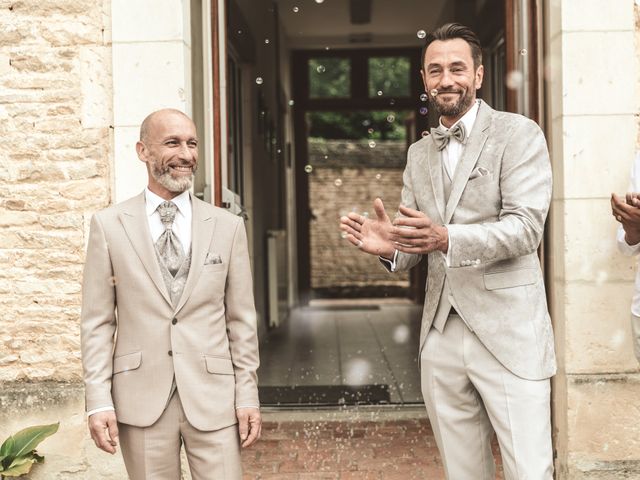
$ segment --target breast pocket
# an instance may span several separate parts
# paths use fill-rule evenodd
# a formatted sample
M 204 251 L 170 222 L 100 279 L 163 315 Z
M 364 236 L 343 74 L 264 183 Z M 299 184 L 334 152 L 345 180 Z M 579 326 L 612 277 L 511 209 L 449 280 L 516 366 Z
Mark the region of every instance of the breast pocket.
M 203 272 L 220 272 L 225 270 L 227 266 L 223 263 L 217 263 L 215 264 L 207 264 L 203 266 Z
M 491 183 L 493 180 L 493 174 L 486 174 L 488 175 L 479 176 L 469 180 L 468 181 L 466 185 L 466 188 L 477 188 L 477 187 Z

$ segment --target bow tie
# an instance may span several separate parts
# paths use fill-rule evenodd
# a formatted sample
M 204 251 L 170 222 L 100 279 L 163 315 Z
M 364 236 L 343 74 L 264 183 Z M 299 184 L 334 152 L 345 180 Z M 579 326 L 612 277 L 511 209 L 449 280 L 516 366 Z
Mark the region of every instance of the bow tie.
M 433 139 L 438 150 L 441 151 L 448 145 L 451 137 L 457 139 L 460 143 L 464 144 L 466 141 L 466 132 L 464 124 L 460 122 L 450 129 L 445 131 L 439 128 L 431 128 L 431 135 Z

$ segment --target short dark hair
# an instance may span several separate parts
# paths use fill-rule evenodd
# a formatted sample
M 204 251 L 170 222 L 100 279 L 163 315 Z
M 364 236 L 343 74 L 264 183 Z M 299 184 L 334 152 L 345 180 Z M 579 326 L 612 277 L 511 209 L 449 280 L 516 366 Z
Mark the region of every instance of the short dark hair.
M 468 27 L 458 23 L 448 23 L 438 28 L 426 36 L 424 46 L 422 50 L 422 63 L 421 68 L 424 68 L 424 63 L 427 49 L 430 44 L 435 41 L 444 41 L 459 38 L 465 41 L 469 44 L 474 64 L 474 68 L 478 68 L 482 63 L 482 49 L 480 41 L 475 32 Z

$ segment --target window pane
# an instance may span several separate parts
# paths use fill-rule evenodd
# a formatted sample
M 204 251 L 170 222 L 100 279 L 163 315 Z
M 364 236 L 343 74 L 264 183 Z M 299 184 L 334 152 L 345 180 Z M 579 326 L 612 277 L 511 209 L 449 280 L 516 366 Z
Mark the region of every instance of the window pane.
M 388 97 L 406 97 L 410 96 L 410 85 L 409 81 L 410 65 L 410 61 L 408 57 L 374 57 L 369 59 L 369 97 L 375 97 L 379 96 Z
M 351 88 L 350 83 L 350 60 L 341 58 L 319 58 L 319 59 L 309 59 L 309 75 L 310 87 L 309 85 L 310 98 L 329 98 L 333 97 L 344 98 L 350 97 Z

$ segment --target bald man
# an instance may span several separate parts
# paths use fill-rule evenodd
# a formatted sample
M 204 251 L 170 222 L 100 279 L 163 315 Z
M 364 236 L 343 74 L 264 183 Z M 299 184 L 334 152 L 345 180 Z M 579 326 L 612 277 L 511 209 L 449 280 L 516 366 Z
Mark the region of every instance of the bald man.
M 143 122 L 136 148 L 139 159 L 147 165 L 148 185 L 140 195 L 96 213 L 92 219 L 84 272 L 81 320 L 81 341 L 89 430 L 97 447 L 114 455 L 119 444 L 130 479 L 180 479 L 180 448 L 183 443 L 193 479 L 241 479 L 240 448 L 250 446 L 259 438 L 261 426 L 256 373 L 259 364 L 256 320 L 246 233 L 242 219 L 196 198 L 190 192 L 198 158 L 198 141 L 195 125 L 189 117 L 177 110 L 167 109 L 151 113 Z

